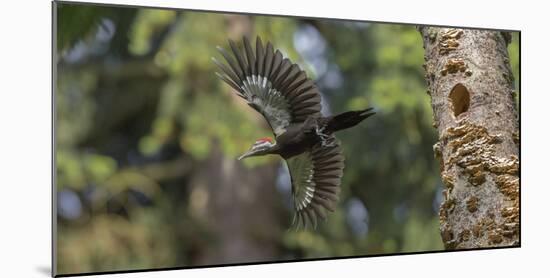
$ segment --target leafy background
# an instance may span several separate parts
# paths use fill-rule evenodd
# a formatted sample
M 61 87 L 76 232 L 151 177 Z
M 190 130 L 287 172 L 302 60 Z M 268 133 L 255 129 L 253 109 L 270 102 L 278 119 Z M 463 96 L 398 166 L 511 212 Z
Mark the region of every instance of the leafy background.
M 89 272 L 347 256 L 442 250 L 437 213 L 441 199 L 441 181 L 432 150 L 436 137 L 429 100 L 424 82 L 422 40 L 414 26 L 331 20 L 243 15 L 137 8 L 111 7 L 58 3 L 55 95 L 56 117 L 57 260 L 59 273 Z M 316 230 L 289 230 L 292 210 L 288 172 L 278 157 L 255 158 L 240 162 L 235 159 L 258 138 L 272 135 L 265 121 L 215 76 L 211 57 L 217 57 L 216 45 L 227 47 L 227 38 L 240 39 L 244 35 L 269 41 L 309 73 L 322 92 L 324 113 L 328 114 L 373 106 L 379 112 L 356 128 L 339 133 L 347 160 L 341 198 L 336 212 Z M 519 63 L 518 34 L 514 33 L 509 49 L 514 74 L 518 77 Z

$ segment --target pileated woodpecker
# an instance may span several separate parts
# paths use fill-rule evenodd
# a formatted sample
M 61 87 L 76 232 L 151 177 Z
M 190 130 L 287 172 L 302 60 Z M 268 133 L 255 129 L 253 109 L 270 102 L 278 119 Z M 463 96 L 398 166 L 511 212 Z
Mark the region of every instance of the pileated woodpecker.
M 334 136 L 334 132 L 352 127 L 374 114 L 371 108 L 363 110 L 347 112 L 333 116 L 323 117 L 321 113 L 321 97 L 315 85 L 298 66 L 282 56 L 279 50 L 275 50 L 270 42 L 264 47 L 259 36 L 256 41 L 256 48 L 254 52 L 248 39 L 243 37 L 244 53 L 233 41 L 228 40 L 233 56 L 219 46 L 218 49 L 227 62 L 226 64 L 213 59 L 222 72 L 216 75 L 236 90 L 237 94 L 248 102 L 250 106 L 262 114 L 272 128 L 276 140 L 267 137 L 257 140 L 247 152 L 238 158 L 240 160 L 248 157 L 272 154 L 280 155 L 286 162 L 290 173 L 295 213 L 292 225 L 306 227 L 308 222 L 315 228 L 317 224 L 317 217 L 326 220 L 326 210 L 334 211 L 340 188 L 344 165 L 344 158 L 340 143 Z

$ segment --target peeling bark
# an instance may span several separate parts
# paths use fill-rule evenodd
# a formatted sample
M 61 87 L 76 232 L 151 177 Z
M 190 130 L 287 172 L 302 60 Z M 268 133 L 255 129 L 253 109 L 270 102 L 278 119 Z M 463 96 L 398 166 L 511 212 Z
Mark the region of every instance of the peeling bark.
M 434 146 L 435 156 L 440 159 L 442 181 L 445 187 L 443 203 L 440 208 L 440 231 L 446 249 L 457 249 L 519 245 L 519 134 L 517 113 L 514 100 L 513 77 L 509 64 L 507 48 L 507 33 L 489 31 L 448 28 L 422 27 L 419 30 L 424 40 L 426 77 L 434 115 L 434 127 L 438 128 L 439 140 Z

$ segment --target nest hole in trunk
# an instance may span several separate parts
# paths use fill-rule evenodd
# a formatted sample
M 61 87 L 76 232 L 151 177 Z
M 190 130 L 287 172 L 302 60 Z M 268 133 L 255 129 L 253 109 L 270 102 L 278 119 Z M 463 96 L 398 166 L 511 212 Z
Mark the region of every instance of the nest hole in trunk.
M 454 116 L 457 117 L 462 114 L 468 111 L 470 104 L 470 93 L 466 87 L 462 84 L 458 82 L 451 90 L 450 95 L 449 93 L 449 98 L 452 104 Z

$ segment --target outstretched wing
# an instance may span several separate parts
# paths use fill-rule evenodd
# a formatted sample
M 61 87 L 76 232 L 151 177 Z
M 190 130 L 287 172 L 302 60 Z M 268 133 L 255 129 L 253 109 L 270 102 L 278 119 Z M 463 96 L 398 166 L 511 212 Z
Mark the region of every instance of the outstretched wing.
M 316 227 L 317 219 L 326 219 L 326 210 L 330 211 L 334 211 L 340 189 L 341 179 L 343 175 L 344 161 L 344 157 L 339 143 L 332 135 L 326 142 L 325 147 L 318 143 L 312 147 L 309 151 L 293 157 L 286 160 L 290 173 L 292 184 L 292 191 L 295 213 L 292 225 L 298 227 L 302 224 L 305 229 L 308 221 L 314 227 Z
M 310 116 L 320 116 L 321 106 L 319 93 L 314 83 L 307 77 L 306 73 L 288 59 L 283 57 L 279 50 L 274 51 L 273 47 L 269 41 L 264 49 L 261 39 L 257 38 L 255 52 L 246 37 L 243 37 L 244 52 L 237 47 L 233 41 L 229 40 L 233 56 L 219 46 L 218 49 L 228 63 L 226 64 L 213 59 L 223 73 L 216 73 L 220 78 L 236 90 L 240 96 L 246 100 L 248 104 L 263 115 L 270 125 L 275 135 L 278 136 L 286 131 L 287 126 L 293 123 L 301 123 Z

